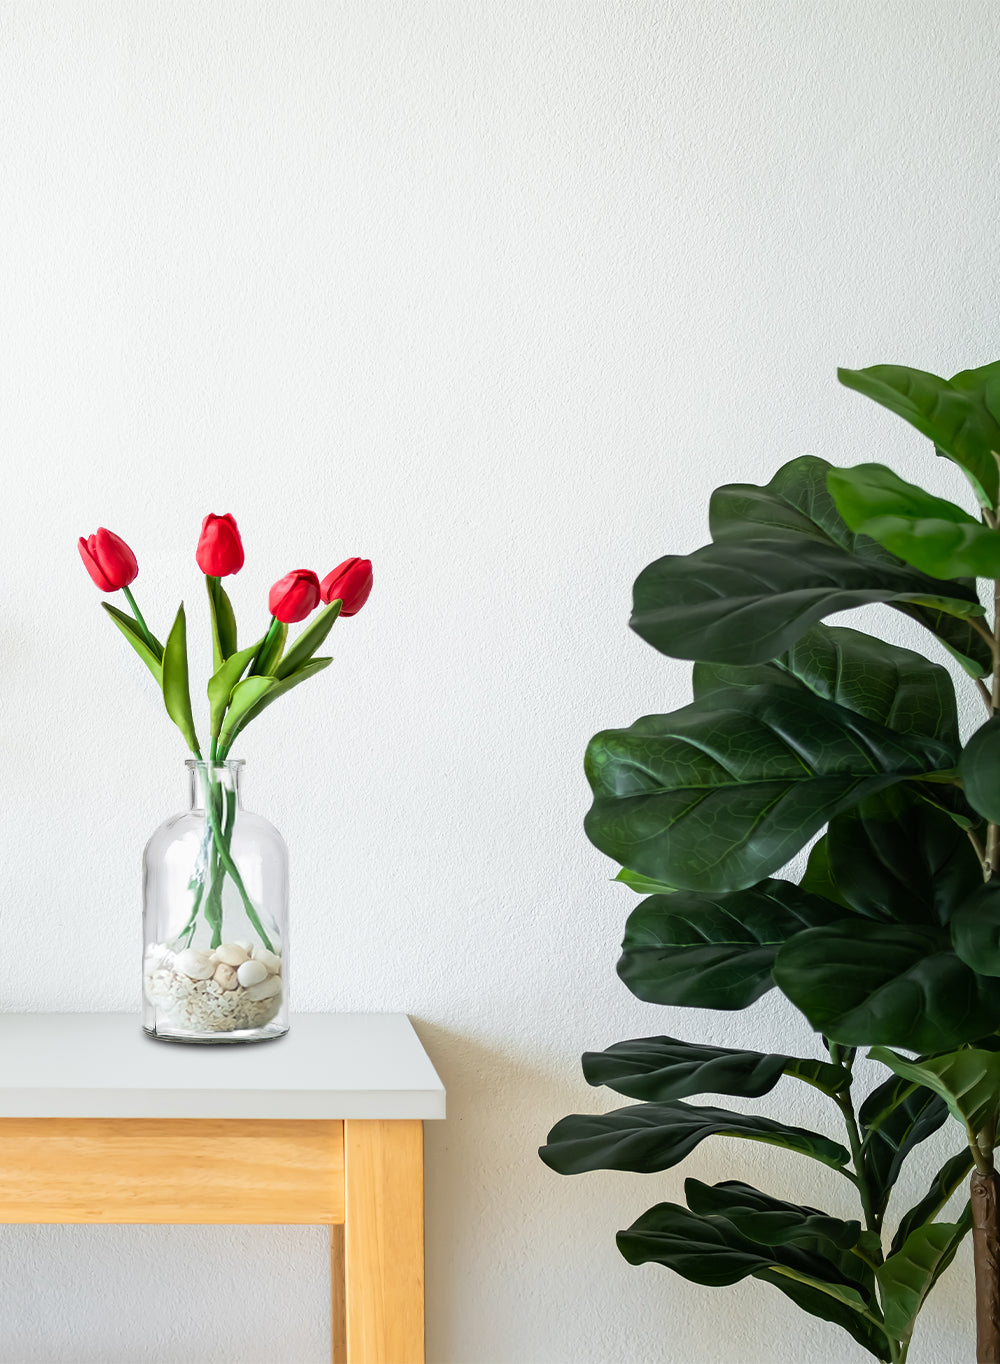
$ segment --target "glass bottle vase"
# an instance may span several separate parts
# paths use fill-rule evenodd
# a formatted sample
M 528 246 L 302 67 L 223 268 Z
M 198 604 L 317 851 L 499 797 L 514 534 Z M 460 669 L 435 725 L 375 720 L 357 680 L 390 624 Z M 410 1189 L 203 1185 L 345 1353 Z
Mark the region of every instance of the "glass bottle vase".
M 144 921 L 143 1026 L 153 1038 L 196 1043 L 228 1043 L 267 1040 L 283 1036 L 288 1030 L 287 928 L 288 854 L 280 832 L 266 820 L 242 807 L 241 795 L 242 760 L 212 762 L 189 760 L 190 809 L 164 822 L 150 838 L 143 856 Z

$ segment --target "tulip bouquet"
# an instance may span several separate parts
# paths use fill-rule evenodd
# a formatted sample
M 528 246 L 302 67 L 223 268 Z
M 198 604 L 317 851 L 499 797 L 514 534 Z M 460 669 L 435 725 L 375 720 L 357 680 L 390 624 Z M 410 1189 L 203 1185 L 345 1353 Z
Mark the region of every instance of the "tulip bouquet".
M 214 664 L 208 681 L 209 731 L 207 749 L 197 733 L 191 702 L 185 610 L 182 602 L 163 644 L 150 629 L 131 591 L 139 570 L 136 556 L 121 537 L 104 528 L 79 541 L 79 553 L 92 580 L 104 593 L 122 592 L 129 611 L 103 601 L 105 611 L 153 676 L 162 693 L 166 712 L 181 732 L 201 775 L 204 818 L 200 847 L 187 886 L 186 920 L 170 941 L 171 964 L 185 961 L 194 973 L 189 979 L 213 996 L 240 987 L 229 979 L 242 970 L 249 992 L 265 990 L 268 982 L 258 978 L 261 960 L 278 962 L 275 943 L 235 856 L 233 840 L 238 804 L 235 786 L 224 778 L 233 743 L 249 724 L 283 694 L 324 670 L 333 659 L 316 655 L 338 617 L 355 615 L 367 601 L 372 587 L 371 561 L 351 557 L 320 580 L 312 570 L 294 569 L 274 583 L 268 595 L 269 623 L 261 635 L 243 648 L 239 647 L 235 614 L 221 580 L 242 570 L 244 547 L 234 516 L 209 514 L 204 520 L 194 557 L 206 580 Z M 223 893 L 227 880 L 235 889 L 256 938 L 245 943 L 223 942 Z M 291 643 L 288 627 L 313 618 Z M 192 947 L 200 927 L 205 938 L 203 953 Z

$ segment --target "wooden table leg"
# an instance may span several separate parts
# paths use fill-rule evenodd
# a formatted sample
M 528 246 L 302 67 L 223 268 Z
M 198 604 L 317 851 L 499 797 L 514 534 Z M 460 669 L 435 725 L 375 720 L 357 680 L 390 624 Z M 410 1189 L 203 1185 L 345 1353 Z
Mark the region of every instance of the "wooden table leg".
M 346 1364 L 424 1364 L 423 1140 L 420 1120 L 347 1120 L 344 1124 L 345 1215 L 342 1263 L 346 1296 Z M 334 1283 L 334 1364 L 340 1364 L 337 1352 L 337 1227 L 332 1229 Z

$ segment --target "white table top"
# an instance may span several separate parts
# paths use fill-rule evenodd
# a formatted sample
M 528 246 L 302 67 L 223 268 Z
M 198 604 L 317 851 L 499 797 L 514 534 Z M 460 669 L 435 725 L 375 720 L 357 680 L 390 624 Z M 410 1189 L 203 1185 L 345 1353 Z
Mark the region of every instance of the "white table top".
M 251 1044 L 189 1045 L 159 1041 L 146 1036 L 136 1013 L 0 1014 L 0 1117 L 56 1117 L 274 1119 L 436 1119 L 445 1117 L 445 1090 L 405 1014 L 292 1014 L 289 1034 L 277 1040 Z

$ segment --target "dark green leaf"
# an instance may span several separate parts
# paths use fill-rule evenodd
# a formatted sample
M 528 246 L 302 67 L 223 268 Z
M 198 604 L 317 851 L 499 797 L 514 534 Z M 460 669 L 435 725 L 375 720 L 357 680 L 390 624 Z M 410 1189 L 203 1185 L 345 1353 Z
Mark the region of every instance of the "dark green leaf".
M 661 894 L 672 894 L 676 888 L 655 879 L 643 876 L 626 868 L 622 868 L 613 880 L 624 884 L 637 893 L 642 895 Z
M 776 684 L 714 694 L 667 716 L 647 716 L 624 730 L 607 730 L 593 738 L 587 749 L 586 770 L 595 798 L 584 825 L 592 842 L 615 860 L 643 874 L 682 888 L 719 892 L 747 887 L 782 866 L 836 813 L 905 778 L 952 767 L 956 755 L 947 745 L 915 735 L 901 736 L 807 691 Z
M 976 975 L 953 953 L 947 931 L 930 927 L 883 924 L 856 917 L 827 927 L 812 928 L 795 936 L 780 949 L 774 967 L 774 981 L 818 1030 L 840 1043 L 855 1046 L 880 1043 L 928 1053 L 954 1047 L 993 1031 L 1000 1016 L 1000 983 Z
M 684 891 L 670 896 L 653 896 L 640 903 L 628 918 L 618 975 L 639 999 L 658 1004 L 732 1010 L 745 1008 L 773 986 L 772 967 L 779 947 L 800 931 L 842 919 L 841 909 L 786 882 L 770 880 L 742 891 L 709 897 Z
M 873 1091 L 864 1102 L 858 1115 L 862 1134 L 861 1158 L 875 1210 L 880 1215 L 884 1212 L 889 1196 L 906 1158 L 914 1147 L 938 1130 L 947 1120 L 947 1106 L 938 1094 L 894 1075 Z
M 742 1235 L 725 1216 L 699 1216 L 677 1205 L 664 1203 L 648 1210 L 628 1229 L 617 1234 L 619 1251 L 631 1264 L 659 1263 L 693 1282 L 715 1286 L 729 1285 L 751 1276 L 776 1286 L 804 1310 L 841 1326 L 878 1359 L 886 1358 L 887 1344 L 884 1334 L 864 1318 L 865 1299 L 857 1289 L 840 1281 L 836 1268 L 821 1256 L 792 1245 L 776 1247 L 762 1246 Z
M 288 635 L 288 625 L 279 621 L 276 626 L 269 630 L 261 646 L 261 650 L 253 669 L 254 675 L 265 675 L 278 676 L 281 665 L 282 655 Z
M 332 658 L 327 657 L 312 660 L 297 672 L 283 679 L 271 678 L 247 678 L 246 682 L 251 681 L 270 684 L 262 688 L 256 698 L 248 697 L 249 703 L 235 720 L 229 730 L 225 745 L 227 750 L 241 731 L 265 709 L 282 695 L 296 686 L 314 676 L 327 667 L 332 662 Z
M 183 602 L 179 609 L 165 646 L 162 667 L 162 689 L 166 710 L 183 735 L 191 752 L 200 755 L 200 748 L 195 730 L 190 697 L 186 640 L 186 622 Z
M 714 543 L 687 556 L 667 556 L 646 567 L 635 583 L 632 628 L 661 652 L 677 657 L 743 664 L 767 661 L 791 647 L 811 625 L 833 612 L 876 602 L 888 602 L 930 627 L 974 675 L 981 676 L 993 666 L 990 650 L 963 618 L 983 614 L 972 580 L 937 580 L 906 564 L 867 537 L 852 534 L 838 514 L 825 484 L 830 465 L 812 457 L 802 457 L 781 468 L 768 486 L 727 485 L 714 493 L 709 514 Z
M 622 1041 L 603 1051 L 585 1053 L 582 1062 L 584 1076 L 590 1085 L 603 1085 L 631 1098 L 660 1102 L 711 1093 L 756 1098 L 770 1091 L 785 1074 L 809 1083 L 831 1095 L 849 1084 L 849 1073 L 841 1067 L 817 1060 L 702 1045 L 663 1036 Z
M 338 598 L 324 606 L 298 638 L 280 663 L 275 674 L 279 679 L 287 678 L 310 660 L 325 640 L 340 613 L 342 603 Z
M 107 602 L 101 602 L 102 606 L 156 680 L 158 686 L 162 686 L 162 665 L 163 647 L 153 638 L 156 649 L 151 649 L 132 617 Z
M 237 629 L 234 611 L 228 596 L 222 586 L 220 578 L 206 575 L 206 585 L 209 599 L 213 647 L 213 669 L 216 673 L 224 661 L 237 651 Z
M 870 1051 L 869 1056 L 887 1066 L 903 1079 L 925 1087 L 940 1096 L 955 1118 L 965 1126 L 972 1136 L 995 1125 L 1000 1098 L 1000 1053 L 976 1048 L 965 1048 L 941 1055 L 914 1060 L 901 1056 L 884 1046 L 877 1046 Z
M 208 682 L 207 693 L 210 706 L 210 724 L 212 738 L 218 737 L 221 731 L 224 713 L 234 689 L 261 642 L 261 641 L 241 651 L 231 654 L 219 667 Z
M 851 629 L 821 625 L 811 627 L 787 652 L 767 663 L 740 665 L 698 662 L 693 669 L 694 694 L 697 701 L 720 691 L 785 681 L 901 734 L 914 734 L 939 739 L 957 751 L 959 740 L 955 690 L 948 671 L 914 652 Z
M 954 913 L 951 925 L 952 942 L 957 955 L 980 976 L 1000 977 L 1000 885 L 995 879 L 973 891 L 963 905 Z
M 976 811 L 992 822 L 1000 824 L 1000 715 L 994 715 L 971 737 L 960 759 L 959 772 L 967 798 Z
M 996 507 L 998 487 L 998 468 L 992 452 L 1000 450 L 1000 423 L 997 418 L 1000 364 L 994 363 L 977 369 L 964 371 L 949 380 L 917 369 L 892 365 L 879 365 L 859 370 L 837 369 L 840 381 L 897 414 L 934 442 L 937 452 L 958 464 L 966 473 L 983 507 Z
M 867 1287 L 870 1276 L 864 1263 L 844 1253 L 853 1251 L 861 1235 L 861 1224 L 858 1220 L 845 1221 L 814 1208 L 783 1201 L 740 1181 L 724 1181 L 713 1186 L 688 1178 L 685 1182 L 685 1197 L 690 1210 L 702 1216 L 721 1216 L 729 1220 L 740 1234 L 762 1246 L 796 1245 L 823 1254 L 832 1266 L 846 1270 L 845 1279 L 861 1288 Z
M 967 836 L 949 815 L 920 798 L 909 785 L 881 792 L 831 820 L 827 835 L 830 870 L 838 889 L 853 910 L 873 919 L 902 923 L 947 924 L 955 908 L 963 903 L 983 884 L 980 862 Z
M 810 894 L 824 899 L 850 912 L 850 907 L 834 881 L 830 866 L 828 840 L 827 834 L 823 834 L 816 842 L 810 851 L 805 871 L 799 884 L 801 889 Z
M 970 1174 L 974 1163 L 971 1151 L 966 1147 L 948 1160 L 935 1176 L 927 1192 L 921 1200 L 903 1216 L 891 1245 L 892 1252 L 898 1251 L 914 1229 L 934 1219 Z
M 848 469 L 832 469 L 827 482 L 840 514 L 852 530 L 869 536 L 906 562 L 935 578 L 972 577 L 1000 577 L 1000 533 L 987 527 L 963 509 L 899 478 L 893 471 L 875 462 Z
M 762 1117 L 674 1101 L 660 1104 L 639 1104 L 600 1115 L 580 1114 L 568 1116 L 555 1125 L 539 1154 L 545 1163 L 561 1174 L 574 1174 L 596 1169 L 611 1169 L 650 1173 L 673 1167 L 686 1157 L 702 1140 L 714 1135 L 737 1137 L 767 1143 L 808 1156 L 835 1168 L 842 1168 L 850 1159 L 845 1147 L 816 1132 L 784 1125 Z
M 940 1276 L 952 1261 L 962 1240 L 971 1228 L 971 1213 L 967 1205 L 958 1223 L 930 1223 L 917 1227 L 909 1234 L 901 1248 L 891 1255 L 875 1271 L 879 1286 L 886 1330 L 893 1337 L 905 1341 L 911 1336 L 916 1317 L 928 1295 Z

